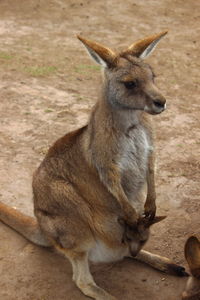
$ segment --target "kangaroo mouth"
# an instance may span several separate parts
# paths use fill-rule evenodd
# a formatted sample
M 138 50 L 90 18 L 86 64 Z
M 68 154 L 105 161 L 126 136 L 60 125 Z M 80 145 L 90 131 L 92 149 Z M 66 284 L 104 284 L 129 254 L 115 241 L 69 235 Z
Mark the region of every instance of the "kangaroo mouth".
M 152 115 L 156 115 L 162 113 L 164 110 L 165 112 L 166 106 L 166 104 L 163 105 L 165 106 L 159 107 L 153 104 L 151 108 L 150 108 L 147 106 L 145 106 L 144 111 Z
M 153 108 L 156 114 L 159 114 L 163 112 L 166 108 L 166 103 L 161 105 L 162 104 L 160 104 L 156 102 L 153 103 Z

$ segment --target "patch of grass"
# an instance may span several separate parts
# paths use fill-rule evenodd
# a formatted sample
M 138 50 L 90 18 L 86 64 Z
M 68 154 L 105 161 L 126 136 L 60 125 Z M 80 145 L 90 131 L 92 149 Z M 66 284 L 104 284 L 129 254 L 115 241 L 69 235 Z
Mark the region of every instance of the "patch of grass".
M 0 52 L 0 59 L 9 60 L 13 58 L 13 55 L 11 55 L 5 52 Z
M 43 76 L 47 76 L 55 72 L 56 72 L 57 68 L 54 66 L 28 66 L 30 67 L 26 67 L 24 70 L 32 76 L 36 77 Z
M 167 176 L 170 178 L 178 177 L 178 175 L 176 174 L 168 174 Z
M 75 95 L 76 100 L 79 101 L 88 101 L 88 98 L 84 96 L 80 95 Z
M 44 110 L 44 112 L 49 113 L 53 112 L 55 110 L 48 108 Z
M 91 71 L 98 71 L 102 68 L 100 66 L 96 65 L 86 65 L 83 64 L 79 65 L 75 67 L 75 71 L 79 73 L 87 73 Z

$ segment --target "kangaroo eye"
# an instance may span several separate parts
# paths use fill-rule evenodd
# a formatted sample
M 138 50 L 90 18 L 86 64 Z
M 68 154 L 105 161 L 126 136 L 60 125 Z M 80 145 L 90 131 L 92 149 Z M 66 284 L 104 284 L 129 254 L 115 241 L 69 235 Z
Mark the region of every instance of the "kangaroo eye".
M 136 80 L 134 81 L 130 81 L 124 82 L 125 87 L 128 89 L 135 89 L 133 88 L 137 87 L 137 81 Z
M 152 73 L 153 82 L 154 80 L 157 76 L 156 77 L 155 73 Z

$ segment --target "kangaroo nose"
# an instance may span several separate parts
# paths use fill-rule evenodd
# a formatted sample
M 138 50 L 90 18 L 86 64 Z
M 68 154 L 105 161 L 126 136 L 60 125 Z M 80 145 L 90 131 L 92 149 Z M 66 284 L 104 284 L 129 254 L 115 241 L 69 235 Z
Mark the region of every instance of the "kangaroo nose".
M 166 99 L 164 97 L 160 97 L 153 100 L 153 102 L 154 106 L 158 109 L 165 109 L 166 103 Z
M 165 103 L 163 102 L 158 101 L 160 100 L 154 100 L 153 102 L 156 107 L 159 108 L 164 108 L 165 107 Z

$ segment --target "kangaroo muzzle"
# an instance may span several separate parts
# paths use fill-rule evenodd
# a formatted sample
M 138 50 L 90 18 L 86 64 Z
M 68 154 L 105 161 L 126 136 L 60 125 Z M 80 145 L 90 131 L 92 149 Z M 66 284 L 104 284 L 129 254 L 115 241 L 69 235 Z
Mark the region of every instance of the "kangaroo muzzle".
M 162 112 L 166 109 L 166 100 L 163 96 L 162 98 L 157 98 L 152 101 L 153 103 L 153 109 L 156 114 L 158 114 Z

